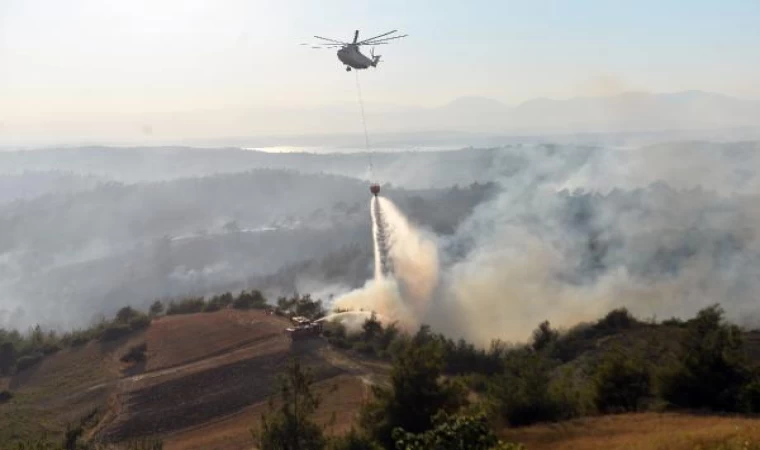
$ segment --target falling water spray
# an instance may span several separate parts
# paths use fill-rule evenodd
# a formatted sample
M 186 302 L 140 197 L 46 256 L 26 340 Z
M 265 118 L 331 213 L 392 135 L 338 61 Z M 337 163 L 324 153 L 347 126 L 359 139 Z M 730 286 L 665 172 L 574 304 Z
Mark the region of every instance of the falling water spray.
M 371 202 L 371 213 L 373 234 L 375 263 L 375 279 L 378 280 L 393 276 L 393 263 L 390 254 L 390 229 L 385 219 L 379 198 L 375 195 Z
M 437 247 L 433 239 L 411 225 L 405 217 L 389 199 L 378 196 L 372 199 L 371 214 L 375 255 L 375 277 L 367 282 L 364 287 L 343 295 L 335 301 L 335 307 L 343 309 L 373 311 L 377 313 L 380 320 L 386 322 L 396 322 L 403 328 L 411 330 L 419 325 L 429 307 L 431 298 L 438 282 L 438 260 Z

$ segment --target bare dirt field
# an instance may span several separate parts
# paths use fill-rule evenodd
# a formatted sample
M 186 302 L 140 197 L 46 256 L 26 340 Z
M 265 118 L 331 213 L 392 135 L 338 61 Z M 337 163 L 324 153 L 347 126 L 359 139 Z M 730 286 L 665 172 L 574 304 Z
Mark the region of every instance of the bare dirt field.
M 248 358 L 232 363 L 183 374 L 179 373 L 166 380 L 122 393 L 123 410 L 119 417 L 104 433 L 107 440 L 118 441 L 146 435 L 162 434 L 184 428 L 198 425 L 213 419 L 234 413 L 245 407 L 265 400 L 277 385 L 277 378 L 293 355 L 291 352 L 278 352 Z M 321 380 L 338 375 L 342 370 L 309 353 L 300 354 L 301 363 L 314 371 L 315 379 Z
M 217 422 L 267 400 L 277 387 L 277 379 L 291 360 L 295 358 L 312 371 L 315 381 L 326 380 L 348 372 L 347 369 L 323 356 L 326 345 L 321 339 L 293 342 L 283 333 L 288 322 L 278 317 L 259 312 L 225 310 L 214 313 L 172 316 L 156 321 L 145 334 L 148 359 L 142 371 L 120 380 L 114 408 L 119 410 L 97 433 L 103 440 L 116 442 L 147 435 L 161 436 L 213 422 Z
M 228 309 L 212 313 L 167 316 L 154 321 L 146 333 L 146 340 L 148 347 L 148 359 L 146 370 L 151 371 L 172 367 L 230 352 L 258 341 L 277 336 L 283 337 L 283 329 L 289 322 L 285 319 L 258 311 L 243 311 Z
M 268 410 L 268 402 L 262 402 L 243 409 L 239 413 L 211 422 L 166 436 L 164 441 L 166 450 L 204 450 L 211 449 L 226 450 L 249 449 L 255 444 L 250 430 L 256 430 L 260 427 L 261 414 Z M 339 434 L 347 432 L 355 421 L 357 413 L 368 396 L 368 386 L 358 378 L 348 375 L 341 375 L 315 384 L 315 390 L 323 399 L 315 418 L 317 422 L 326 427 L 327 434 Z
M 60 433 L 67 423 L 72 423 L 94 410 L 98 410 L 99 424 L 88 434 L 111 441 L 146 435 L 159 435 L 219 419 L 266 399 L 276 385 L 276 379 L 292 356 L 299 356 L 304 364 L 314 369 L 317 380 L 326 379 L 342 373 L 341 369 L 323 359 L 313 344 L 294 345 L 284 333 L 288 320 L 257 311 L 239 311 L 230 309 L 211 313 L 169 316 L 155 320 L 147 330 L 112 342 L 92 342 L 47 356 L 39 363 L 11 378 L 2 379 L 3 388 L 11 389 L 14 395 L 12 400 L 0 406 L 0 440 Z M 131 346 L 147 343 L 147 360 L 136 365 L 123 364 L 119 359 Z

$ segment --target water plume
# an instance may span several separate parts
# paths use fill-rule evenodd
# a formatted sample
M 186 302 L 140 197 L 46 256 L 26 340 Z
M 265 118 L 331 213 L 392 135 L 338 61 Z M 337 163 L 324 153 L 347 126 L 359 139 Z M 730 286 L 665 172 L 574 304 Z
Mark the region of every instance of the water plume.
M 640 318 L 690 318 L 700 309 L 718 302 L 725 308 L 728 319 L 748 327 L 758 327 L 760 316 L 756 295 L 760 290 L 760 191 L 755 166 L 759 147 L 742 144 L 701 145 L 687 144 L 658 147 L 656 153 L 647 149 L 614 151 L 589 148 L 559 150 L 551 146 L 529 148 L 513 153 L 514 167 L 499 180 L 502 190 L 487 202 L 480 204 L 450 237 L 436 238 L 412 225 L 390 200 L 381 197 L 375 202 L 387 227 L 388 253 L 393 264 L 393 274 L 349 294 L 340 300 L 384 312 L 388 320 L 404 318 L 409 326 L 425 323 L 455 339 L 461 337 L 485 347 L 494 339 L 524 342 L 539 323 L 548 319 L 555 327 L 568 328 L 580 322 L 596 320 L 614 308 L 624 307 Z
M 318 320 L 318 322 L 339 322 L 344 326 L 349 333 L 356 333 L 361 331 L 363 323 L 372 316 L 373 312 L 369 311 L 363 311 L 349 311 L 334 313 L 332 313 Z M 383 317 L 375 313 L 377 319 L 381 321 L 385 320 Z
M 406 304 L 413 309 L 414 313 L 418 316 L 424 315 L 429 306 L 429 302 L 438 283 L 438 273 L 439 269 L 438 250 L 434 237 L 413 226 L 404 215 L 390 200 L 380 197 L 379 202 L 384 217 L 390 228 L 390 258 L 393 263 L 394 271 L 393 275 L 398 282 L 399 291 Z
M 390 230 L 384 216 L 379 197 L 375 196 L 371 202 L 371 212 L 375 267 L 375 279 L 387 277 L 393 274 L 393 267 L 390 253 L 391 243 L 389 234 Z
M 363 288 L 355 290 L 336 299 L 334 303 L 335 308 L 356 310 L 361 309 L 377 312 L 385 323 L 395 321 L 403 328 L 412 329 L 420 324 L 420 319 L 428 308 L 432 294 L 438 282 L 438 256 L 435 242 L 411 225 L 405 217 L 390 200 L 382 197 L 374 197 L 371 203 L 371 213 L 375 254 L 375 279 L 367 281 Z
M 402 296 L 397 281 L 393 278 L 381 278 L 367 281 L 363 287 L 350 292 L 336 299 L 334 305 L 336 309 L 347 309 L 353 313 L 365 311 L 369 313 L 374 312 L 378 314 L 378 320 L 386 324 L 396 321 L 400 327 L 407 330 L 412 330 L 419 325 L 419 321 L 407 302 Z

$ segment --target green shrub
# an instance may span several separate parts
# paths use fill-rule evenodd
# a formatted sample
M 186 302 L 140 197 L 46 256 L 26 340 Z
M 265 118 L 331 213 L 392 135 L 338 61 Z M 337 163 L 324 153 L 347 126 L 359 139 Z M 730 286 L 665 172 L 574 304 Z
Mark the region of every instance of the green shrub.
M 572 367 L 561 367 L 553 371 L 549 385 L 548 398 L 549 403 L 553 405 L 556 412 L 555 420 L 567 420 L 575 417 L 584 416 L 595 414 L 598 410 L 596 406 L 596 391 L 592 381 L 583 375 L 582 371 L 577 371 Z
M 345 326 L 336 321 L 337 322 L 324 322 L 322 334 L 327 338 L 329 344 L 341 349 L 349 349 L 352 345 L 348 338 Z
M 232 307 L 236 309 L 264 309 L 267 305 L 266 299 L 260 291 L 256 290 L 249 292 L 243 290 L 232 303 Z
M 106 341 L 110 341 L 118 339 L 131 333 L 133 331 L 128 324 L 114 323 L 107 326 L 103 331 L 101 335 L 101 340 Z
M 150 326 L 151 322 L 151 318 L 144 314 L 140 313 L 140 314 L 132 318 L 129 322 L 129 328 L 134 331 L 146 328 Z
M 614 413 L 640 410 L 644 400 L 650 396 L 651 388 L 651 373 L 647 363 L 641 358 L 631 352 L 618 348 L 607 351 L 602 361 L 596 369 L 593 378 L 596 391 L 596 403 L 600 412 L 607 413 Z
M 641 322 L 636 319 L 626 308 L 621 308 L 610 311 L 604 318 L 599 320 L 595 326 L 596 330 L 609 331 L 614 331 L 632 328 L 641 325 Z
M 149 314 L 152 316 L 158 316 L 162 314 L 163 313 L 165 309 L 163 304 L 160 300 L 156 300 L 151 306 L 149 310 Z
M 489 377 L 485 375 L 476 373 L 461 376 L 462 379 L 470 389 L 477 393 L 482 394 L 486 393 L 488 388 L 489 382 Z
M 140 312 L 134 309 L 129 306 L 127 306 L 120 309 L 117 313 L 115 317 L 114 322 L 123 323 L 125 324 L 130 323 L 131 320 L 141 314 Z
M 541 351 L 554 345 L 554 343 L 559 339 L 559 332 L 551 328 L 549 321 L 543 321 L 533 333 L 531 347 L 536 351 Z
M 218 311 L 222 309 L 221 305 L 215 302 L 211 301 L 207 303 L 206 303 L 203 309 L 204 314 L 205 313 L 209 313 Z
M 11 400 L 13 396 L 11 392 L 7 390 L 2 390 L 4 391 L 0 391 L 0 404 L 6 403 L 7 402 Z
M 62 349 L 62 347 L 60 343 L 56 341 L 48 342 L 41 345 L 39 351 L 45 355 L 48 355 L 56 353 Z
M 752 395 L 743 393 L 752 383 L 752 374 L 747 361 L 742 332 L 737 326 L 725 323 L 723 317 L 723 311 L 717 304 L 699 311 L 696 317 L 688 321 L 686 327 L 687 331 L 682 345 L 678 365 L 663 376 L 663 397 L 672 404 L 688 408 L 709 408 L 720 411 L 739 411 L 746 407 L 747 398 L 752 398 Z
M 379 337 L 383 332 L 383 326 L 377 318 L 376 314 L 372 312 L 369 318 L 365 319 L 364 323 L 362 325 L 362 339 L 366 342 L 371 342 L 375 339 Z
M 760 374 L 756 374 L 751 381 L 744 386 L 740 395 L 741 399 L 741 406 L 740 410 L 746 413 L 751 413 L 755 414 L 760 413 Z
M 227 307 L 232 304 L 234 299 L 230 293 L 226 293 L 222 295 L 216 295 L 209 299 L 206 304 L 203 312 L 213 312 L 218 311 Z
M 224 307 L 230 306 L 233 303 L 234 299 L 233 295 L 229 292 L 227 292 L 219 296 L 219 303 Z
M 233 303 L 234 299 L 231 293 L 227 292 L 227 293 L 220 295 L 216 295 L 207 301 L 204 312 L 212 312 L 220 310 L 228 307 Z
M 98 333 L 96 329 L 92 328 L 93 329 L 79 330 L 74 330 L 68 333 L 64 334 L 61 340 L 62 344 L 71 346 L 76 347 L 83 345 L 97 338 Z
M 359 432 L 352 428 L 349 433 L 343 436 L 332 438 L 327 445 L 327 450 L 382 450 L 382 447 L 369 437 Z
M 312 320 L 315 320 L 325 316 L 326 313 L 322 306 L 321 300 L 312 300 L 310 295 L 306 294 L 296 299 L 295 306 L 295 314 L 299 316 L 304 316 Z
M 493 377 L 488 390 L 489 397 L 495 402 L 503 417 L 513 426 L 527 425 L 538 422 L 553 421 L 568 417 L 569 407 L 550 394 L 550 388 L 552 365 L 546 358 L 525 349 L 524 351 L 516 352 L 508 358 L 504 374 Z
M 0 376 L 9 375 L 15 363 L 17 357 L 17 353 L 16 346 L 11 342 L 2 342 L 0 345 Z
M 35 365 L 40 362 L 44 358 L 44 354 L 40 352 L 36 352 L 22 357 L 20 357 L 16 362 L 16 366 L 18 371 L 22 371 Z
M 203 297 L 190 297 L 177 301 L 171 300 L 166 311 L 166 315 L 187 314 L 198 313 L 203 311 L 206 305 Z
M 286 371 L 280 378 L 280 387 L 279 391 L 282 401 L 279 407 L 275 407 L 274 399 L 270 398 L 268 414 L 262 414 L 260 431 L 254 434 L 257 446 L 261 449 L 282 450 L 301 449 L 320 450 L 325 448 L 326 440 L 322 428 L 313 421 L 312 416 L 320 405 L 321 397 L 312 388 L 314 381 L 310 370 L 304 369 L 298 361 L 293 361 L 288 364 Z
M 439 411 L 453 412 L 461 408 L 466 401 L 465 390 L 461 383 L 451 382 L 441 382 L 442 370 L 444 366 L 442 344 L 437 340 L 433 339 L 428 327 L 423 326 L 395 357 L 388 388 L 377 385 L 373 386 L 373 401 L 367 405 L 361 413 L 360 422 L 363 428 L 376 440 L 387 448 L 393 448 L 395 440 L 391 434 L 398 427 L 409 433 L 421 433 L 431 428 L 433 416 Z
M 487 416 L 483 413 L 471 415 L 462 415 L 450 416 L 441 412 L 435 415 L 432 428 L 421 433 L 410 433 L 400 428 L 396 428 L 393 433 L 396 448 L 400 450 L 464 450 L 523 449 L 521 445 L 501 442 L 491 428 Z
M 683 327 L 686 325 L 684 321 L 679 318 L 673 317 L 672 318 L 662 321 L 661 324 L 665 326 L 678 327 Z
M 138 363 L 146 360 L 147 343 L 142 343 L 132 346 L 120 359 L 121 361 L 127 363 Z

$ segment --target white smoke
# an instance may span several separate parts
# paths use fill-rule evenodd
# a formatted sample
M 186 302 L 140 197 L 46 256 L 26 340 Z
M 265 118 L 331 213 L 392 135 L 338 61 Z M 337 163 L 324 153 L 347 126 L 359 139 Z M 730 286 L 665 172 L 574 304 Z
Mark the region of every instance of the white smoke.
M 712 303 L 722 303 L 730 319 L 746 324 L 758 312 L 757 295 L 760 290 L 760 258 L 758 188 L 753 177 L 744 176 L 727 183 L 729 167 L 737 167 L 737 154 L 706 153 L 697 147 L 691 156 L 678 145 L 671 154 L 650 154 L 651 149 L 621 154 L 590 152 L 583 161 L 572 161 L 572 155 L 534 153 L 525 157 L 530 162 L 516 175 L 502 180 L 503 190 L 499 196 L 478 208 L 451 241 L 469 243 L 469 253 L 445 270 L 443 292 L 425 320 L 452 335 L 462 336 L 484 345 L 492 339 L 525 340 L 540 322 L 549 319 L 554 326 L 567 327 L 582 321 L 596 319 L 613 308 L 624 306 L 640 317 L 688 317 Z M 702 176 L 702 169 L 708 165 L 716 167 L 713 174 Z
M 339 322 L 344 326 L 349 333 L 356 333 L 361 331 L 362 327 L 366 320 L 371 318 L 374 313 L 376 318 L 384 323 L 387 319 L 372 312 L 359 310 L 360 311 L 350 311 L 334 313 L 328 315 L 317 321 L 323 322 Z
M 380 197 L 379 201 L 385 219 L 389 225 L 390 247 L 390 255 L 393 262 L 394 276 L 398 283 L 398 288 L 401 296 L 417 316 L 424 316 L 427 310 L 430 299 L 438 283 L 438 249 L 432 235 L 426 234 L 411 225 L 403 214 L 386 198 Z
M 501 179 L 502 193 L 479 207 L 451 238 L 437 239 L 413 227 L 388 199 L 381 199 L 380 205 L 389 225 L 395 278 L 372 282 L 340 299 L 339 304 L 383 311 L 386 317 L 397 319 L 406 314 L 410 327 L 424 322 L 453 337 L 462 337 L 485 346 L 493 339 L 525 340 L 540 322 L 548 319 L 554 326 L 569 327 L 581 321 L 596 319 L 615 307 L 626 307 L 641 318 L 688 317 L 712 303 L 722 303 L 730 319 L 746 324 L 758 319 L 757 294 L 760 290 L 760 195 L 754 167 L 741 167 L 741 158 L 754 160 L 754 153 L 725 151 L 711 153 L 698 146 L 692 156 L 679 144 L 671 154 L 652 154 L 652 149 L 614 154 L 592 150 L 564 152 L 551 148 L 525 150 L 520 168 Z M 714 173 L 702 176 L 702 168 L 715 165 Z M 439 246 L 445 258 L 443 267 L 439 262 Z
M 371 202 L 371 210 L 375 255 L 375 279 L 367 282 L 365 286 L 340 297 L 333 303 L 336 308 L 359 310 L 363 309 L 377 312 L 385 323 L 396 321 L 402 328 L 411 329 L 418 326 L 428 307 L 432 294 L 438 283 L 438 261 L 437 248 L 431 236 L 426 236 L 412 226 L 392 202 L 382 197 L 378 197 Z M 394 272 L 384 275 L 381 269 L 383 251 L 387 251 L 392 262 Z M 384 224 L 377 224 L 378 219 L 383 220 Z
M 419 317 L 410 306 L 408 302 L 402 297 L 397 280 L 391 277 L 381 278 L 367 281 L 364 287 L 355 290 L 336 299 L 334 305 L 335 309 L 348 309 L 352 311 L 365 311 L 378 313 L 378 319 L 387 324 L 396 321 L 400 327 L 407 330 L 412 330 L 420 324 Z

